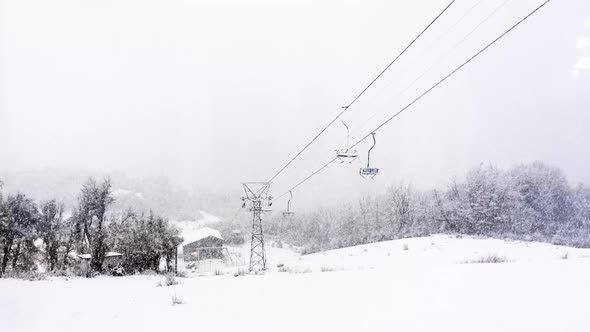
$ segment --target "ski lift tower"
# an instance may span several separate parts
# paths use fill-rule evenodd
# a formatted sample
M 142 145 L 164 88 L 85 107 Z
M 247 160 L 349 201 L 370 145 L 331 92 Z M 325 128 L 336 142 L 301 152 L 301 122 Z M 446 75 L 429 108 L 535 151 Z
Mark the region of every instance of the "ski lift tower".
M 269 182 L 248 182 L 246 183 L 242 183 L 245 195 L 242 199 L 244 208 L 246 206 L 247 200 L 250 204 L 250 210 L 253 216 L 252 223 L 251 248 L 250 257 L 249 272 L 256 271 L 266 271 L 266 259 L 264 237 L 262 222 L 262 213 L 271 211 L 268 207 L 272 205 L 272 197 L 268 195 L 270 184 Z

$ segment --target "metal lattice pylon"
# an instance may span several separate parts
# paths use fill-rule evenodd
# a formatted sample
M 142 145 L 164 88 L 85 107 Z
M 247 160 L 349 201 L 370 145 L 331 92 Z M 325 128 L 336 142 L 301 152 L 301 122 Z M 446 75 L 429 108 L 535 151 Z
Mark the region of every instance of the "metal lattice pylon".
M 252 228 L 251 245 L 249 271 L 266 271 L 266 259 L 264 235 L 262 221 L 262 214 L 270 210 L 262 208 L 266 205 L 270 207 L 272 198 L 268 195 L 270 183 L 264 182 L 250 182 L 248 183 L 243 183 L 245 195 L 242 200 L 250 202 L 250 211 L 252 211 Z

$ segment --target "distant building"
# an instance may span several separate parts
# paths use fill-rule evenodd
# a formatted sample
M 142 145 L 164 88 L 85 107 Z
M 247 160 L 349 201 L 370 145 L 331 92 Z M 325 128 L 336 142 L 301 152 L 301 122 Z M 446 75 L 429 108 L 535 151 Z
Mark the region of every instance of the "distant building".
M 191 261 L 215 258 L 223 258 L 223 248 L 224 240 L 219 231 L 211 228 L 206 227 L 199 230 L 182 244 L 184 261 Z

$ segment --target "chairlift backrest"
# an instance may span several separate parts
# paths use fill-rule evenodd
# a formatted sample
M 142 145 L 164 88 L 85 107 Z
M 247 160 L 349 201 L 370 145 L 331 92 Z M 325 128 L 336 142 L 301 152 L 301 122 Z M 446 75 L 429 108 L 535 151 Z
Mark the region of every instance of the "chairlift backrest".
M 364 177 L 370 176 L 371 177 L 378 175 L 379 169 L 377 168 L 361 168 L 359 172 L 360 175 Z

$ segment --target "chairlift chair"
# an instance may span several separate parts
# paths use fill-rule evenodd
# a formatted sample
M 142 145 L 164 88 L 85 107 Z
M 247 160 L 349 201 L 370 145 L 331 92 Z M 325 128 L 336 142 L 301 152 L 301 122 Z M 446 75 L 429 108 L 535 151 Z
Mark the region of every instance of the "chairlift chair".
M 357 150 L 353 149 L 350 149 L 349 144 L 349 128 L 345 123 L 341 117 L 341 122 L 345 127 L 347 131 L 347 141 L 346 148 L 344 149 L 336 149 L 336 157 L 343 163 L 347 161 L 351 164 L 358 156 Z
M 282 213 L 284 217 L 292 217 L 295 213 L 291 211 L 290 210 L 290 202 L 292 199 L 293 198 L 292 191 L 289 191 L 290 197 L 287 203 L 287 211 L 285 211 Z
M 378 176 L 379 168 L 371 168 L 370 165 L 370 156 L 371 150 L 375 147 L 376 143 L 375 133 L 371 133 L 373 140 L 373 146 L 368 150 L 367 161 L 367 167 L 365 168 L 360 168 L 359 173 L 363 178 L 371 177 L 373 179 L 377 174 Z

